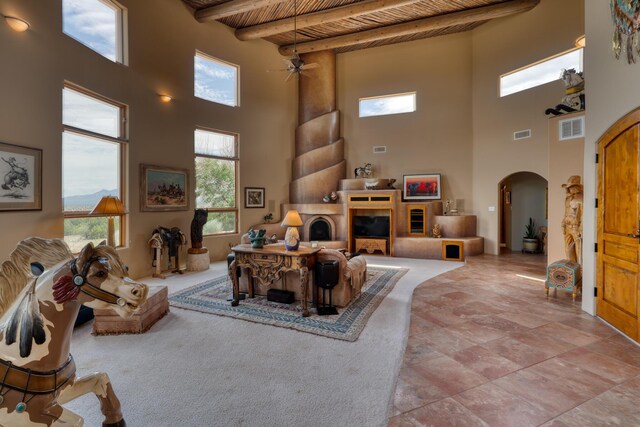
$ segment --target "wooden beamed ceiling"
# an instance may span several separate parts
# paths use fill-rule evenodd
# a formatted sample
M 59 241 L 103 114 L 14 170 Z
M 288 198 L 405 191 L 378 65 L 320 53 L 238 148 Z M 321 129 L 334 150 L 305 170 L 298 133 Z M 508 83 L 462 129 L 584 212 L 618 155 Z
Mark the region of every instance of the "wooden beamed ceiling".
M 297 52 L 302 53 L 328 49 L 343 52 L 431 37 L 470 30 L 490 20 L 528 11 L 536 6 L 540 0 L 303 0 L 297 0 Z M 293 51 L 294 33 L 294 0 L 181 0 L 194 10 L 194 18 L 203 23 L 216 20 L 235 29 L 236 37 L 241 40 L 264 39 L 277 45 L 282 55 L 291 55 Z

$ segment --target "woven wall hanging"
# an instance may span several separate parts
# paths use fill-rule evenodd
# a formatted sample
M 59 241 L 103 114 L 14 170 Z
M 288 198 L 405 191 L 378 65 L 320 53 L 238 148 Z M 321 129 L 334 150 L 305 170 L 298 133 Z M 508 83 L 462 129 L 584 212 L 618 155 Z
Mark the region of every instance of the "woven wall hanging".
M 640 28 L 640 0 L 611 0 L 611 8 L 612 16 L 615 27 L 612 48 L 617 60 L 619 58 L 624 42 L 628 64 L 635 63 L 635 51 L 640 55 L 640 49 L 638 37 L 638 31 Z

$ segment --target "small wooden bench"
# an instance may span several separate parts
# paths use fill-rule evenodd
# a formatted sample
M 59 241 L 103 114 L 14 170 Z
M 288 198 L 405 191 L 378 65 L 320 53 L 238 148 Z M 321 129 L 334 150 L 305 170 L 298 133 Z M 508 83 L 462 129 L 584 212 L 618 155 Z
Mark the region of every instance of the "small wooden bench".
M 150 286 L 147 301 L 141 306 L 140 310 L 131 317 L 127 319 L 120 317 L 113 309 L 94 309 L 95 319 L 93 326 L 93 335 L 141 334 L 147 331 L 155 323 L 169 312 L 168 293 L 167 286 Z

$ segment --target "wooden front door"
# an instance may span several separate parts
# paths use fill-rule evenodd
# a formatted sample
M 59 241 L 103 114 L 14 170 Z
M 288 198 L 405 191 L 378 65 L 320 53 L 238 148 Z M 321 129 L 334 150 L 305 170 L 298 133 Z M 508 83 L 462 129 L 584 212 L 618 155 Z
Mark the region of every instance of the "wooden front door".
M 598 184 L 598 213 L 597 294 L 597 315 L 601 317 L 630 337 L 637 341 L 639 337 L 639 314 L 638 310 L 639 288 L 638 284 L 639 276 L 640 211 L 639 206 L 639 133 L 640 110 L 636 110 L 620 120 L 609 129 L 598 142 L 599 157 Z

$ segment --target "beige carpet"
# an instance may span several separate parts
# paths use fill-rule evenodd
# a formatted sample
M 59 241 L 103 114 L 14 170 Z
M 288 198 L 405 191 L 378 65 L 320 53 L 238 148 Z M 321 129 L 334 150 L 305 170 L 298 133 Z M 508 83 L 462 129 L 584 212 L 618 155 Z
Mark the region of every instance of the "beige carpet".
M 101 371 L 108 372 L 121 402 L 129 427 L 153 426 L 386 426 L 387 414 L 406 341 L 411 294 L 416 285 L 429 278 L 458 267 L 461 263 L 368 256 L 368 263 L 410 268 L 370 318 L 357 342 L 338 341 L 302 332 L 175 308 L 144 335 L 91 336 L 91 325 L 82 326 L 74 334 L 72 349 L 80 374 Z M 172 293 L 220 275 L 226 270 L 226 263 L 215 263 L 210 271 L 174 276 L 164 281 L 155 279 L 145 281 L 150 284 L 166 283 Z M 85 417 L 85 426 L 100 426 L 102 419 L 95 396 L 86 396 L 64 406 Z

